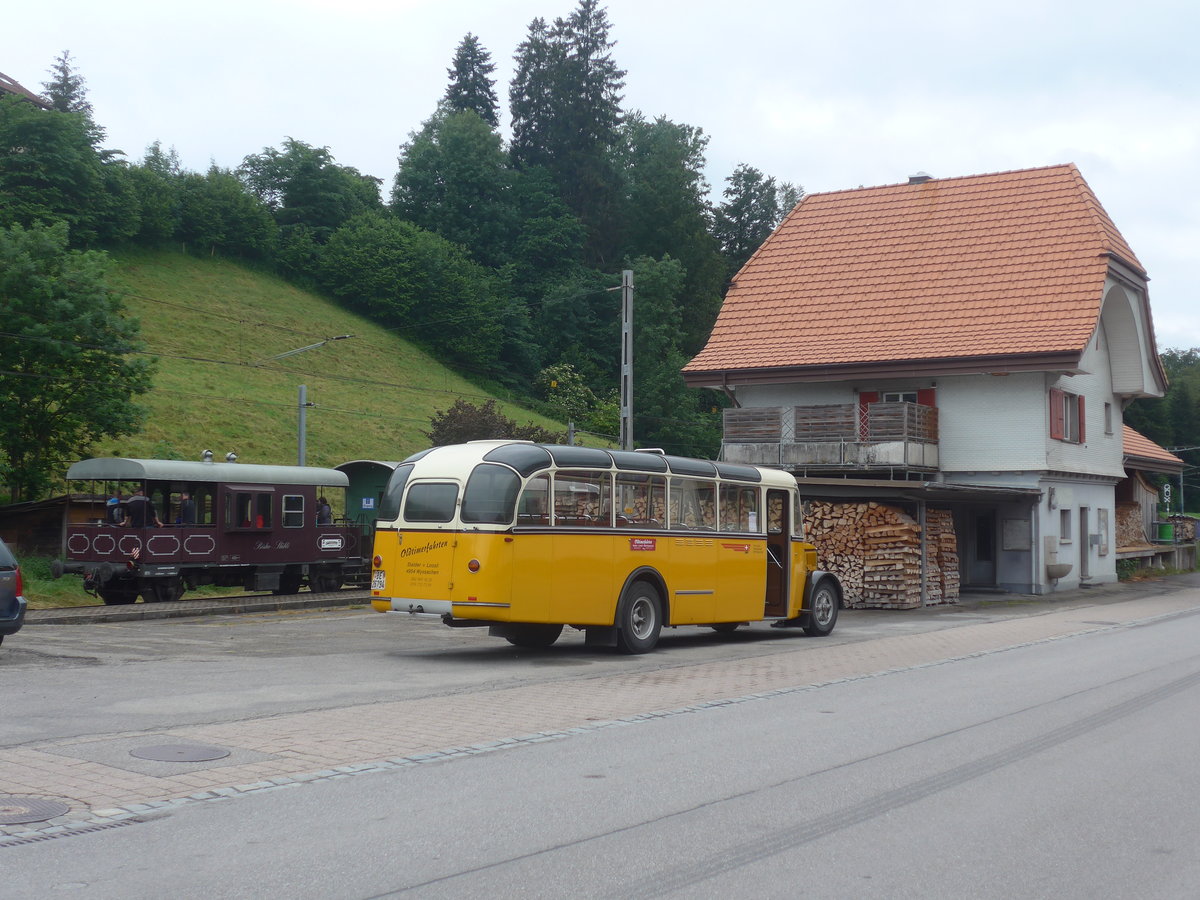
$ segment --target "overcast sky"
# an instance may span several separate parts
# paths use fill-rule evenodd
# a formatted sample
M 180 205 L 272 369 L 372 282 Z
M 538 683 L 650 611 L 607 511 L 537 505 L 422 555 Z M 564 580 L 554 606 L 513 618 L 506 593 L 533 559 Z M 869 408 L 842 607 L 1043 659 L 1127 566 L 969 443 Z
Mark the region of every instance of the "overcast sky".
M 1200 245 L 1200 5 L 1191 0 L 1003 0 L 844 0 L 609 0 L 616 63 L 627 71 L 624 108 L 700 127 L 709 136 L 708 179 L 718 193 L 735 165 L 745 162 L 812 192 L 901 182 L 920 170 L 944 178 L 1074 161 L 1151 276 L 1151 300 L 1160 349 L 1200 346 L 1197 249 Z M 392 184 L 399 144 L 430 115 L 445 89 L 452 52 L 467 31 L 474 32 L 493 57 L 505 128 L 512 57 L 532 18 L 568 16 L 576 0 L 210 0 L 202 5 L 134 0 L 10 4 L 2 16 L 0 70 L 38 93 L 57 54 L 69 49 L 111 146 L 138 160 L 154 139 L 176 148 L 186 168 L 228 167 L 289 137 L 330 149 L 335 159 Z

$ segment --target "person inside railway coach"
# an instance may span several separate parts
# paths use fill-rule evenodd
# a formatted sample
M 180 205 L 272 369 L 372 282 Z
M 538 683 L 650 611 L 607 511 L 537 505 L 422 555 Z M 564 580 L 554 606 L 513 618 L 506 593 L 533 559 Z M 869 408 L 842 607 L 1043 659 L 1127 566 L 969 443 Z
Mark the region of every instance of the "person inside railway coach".
M 324 496 L 319 496 L 317 503 L 317 514 L 316 525 L 327 525 L 333 523 L 332 509 Z
M 125 517 L 125 511 L 120 499 L 119 492 L 114 491 L 112 496 L 108 500 L 106 504 L 106 511 L 105 520 L 107 524 L 114 525 L 119 525 L 123 524 Z
M 149 499 L 145 495 L 143 488 L 137 487 L 125 504 L 126 510 L 125 525 L 136 528 L 146 527 L 151 521 L 155 526 L 162 527 L 162 523 Z
M 182 491 L 180 494 L 178 515 L 176 520 L 177 524 L 184 525 L 194 525 L 196 522 L 196 507 L 195 502 L 189 491 Z

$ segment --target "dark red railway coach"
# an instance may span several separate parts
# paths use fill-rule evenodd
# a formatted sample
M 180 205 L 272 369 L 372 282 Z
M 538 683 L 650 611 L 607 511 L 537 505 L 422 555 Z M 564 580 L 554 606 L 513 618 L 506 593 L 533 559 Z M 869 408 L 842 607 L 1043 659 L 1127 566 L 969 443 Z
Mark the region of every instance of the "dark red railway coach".
M 90 520 L 66 525 L 64 572 L 83 575 L 85 589 L 96 592 L 106 604 L 132 604 L 140 593 L 145 601 L 177 600 L 188 589 L 207 584 L 295 594 L 305 583 L 314 591 L 332 591 L 364 570 L 363 553 L 370 554 L 370 540 L 363 527 L 333 513 L 343 510 L 347 475 L 327 468 L 120 458 L 94 458 L 73 464 L 66 475 L 76 496 L 92 497 Z M 324 511 L 318 504 L 322 496 L 329 501 Z

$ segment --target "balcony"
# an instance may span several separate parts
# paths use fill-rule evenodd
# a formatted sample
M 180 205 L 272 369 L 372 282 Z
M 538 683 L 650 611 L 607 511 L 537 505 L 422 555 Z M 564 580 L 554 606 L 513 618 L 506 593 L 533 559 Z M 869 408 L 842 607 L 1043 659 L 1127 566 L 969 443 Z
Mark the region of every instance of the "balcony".
M 904 472 L 930 472 L 938 470 L 938 409 L 909 402 L 875 402 L 862 407 L 852 404 L 786 407 L 756 407 L 725 410 L 722 456 L 726 461 L 804 470 L 813 474 Z

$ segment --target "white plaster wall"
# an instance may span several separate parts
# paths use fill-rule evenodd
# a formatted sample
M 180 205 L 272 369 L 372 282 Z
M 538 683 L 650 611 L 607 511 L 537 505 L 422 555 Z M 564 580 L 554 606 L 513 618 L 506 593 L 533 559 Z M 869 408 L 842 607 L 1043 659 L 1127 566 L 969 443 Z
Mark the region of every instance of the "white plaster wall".
M 1049 438 L 1049 391 L 1045 392 L 1044 408 L 1046 426 L 1043 431 L 1046 450 L 1047 470 L 1095 475 L 1119 479 L 1124 477 L 1122 462 L 1123 449 L 1119 400 L 1113 395 L 1108 346 L 1105 329 L 1100 327 L 1092 338 L 1081 360 L 1082 374 L 1063 376 L 1049 381 L 1048 386 L 1081 395 L 1085 398 L 1085 443 L 1078 444 Z M 1105 403 L 1111 404 L 1111 432 L 1105 431 Z
M 978 375 L 949 377 L 938 380 L 938 395 L 941 469 L 949 479 L 950 473 L 1038 471 L 1046 467 L 1044 436 L 1047 430 L 1044 376 L 1037 373 L 1020 373 L 1004 376 Z
M 1086 482 L 1063 478 L 1048 478 L 1043 481 L 1043 498 L 1038 507 L 1038 532 L 1042 537 L 1042 546 L 1034 548 L 1043 557 L 1036 574 L 1042 583 L 1040 594 L 1073 589 L 1085 584 L 1111 583 L 1116 581 L 1115 501 L 1112 483 L 1103 482 Z M 1055 561 L 1072 564 L 1071 572 L 1056 583 L 1047 580 L 1044 564 Z M 1100 509 L 1106 510 L 1108 519 L 1107 554 L 1101 554 L 1102 547 L 1091 544 L 1090 535 L 1100 533 Z M 1079 534 L 1080 507 L 1088 508 L 1089 534 Z M 1071 537 L 1064 541 L 1061 531 L 1061 514 L 1065 510 L 1071 522 Z M 1089 577 L 1081 582 L 1081 555 L 1085 551 L 1088 557 Z

